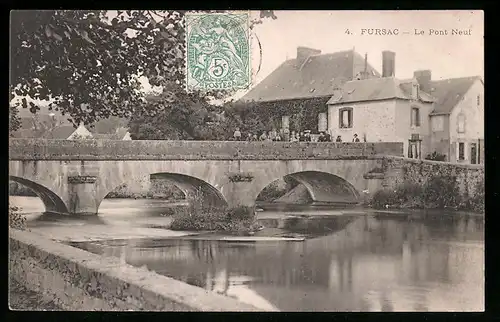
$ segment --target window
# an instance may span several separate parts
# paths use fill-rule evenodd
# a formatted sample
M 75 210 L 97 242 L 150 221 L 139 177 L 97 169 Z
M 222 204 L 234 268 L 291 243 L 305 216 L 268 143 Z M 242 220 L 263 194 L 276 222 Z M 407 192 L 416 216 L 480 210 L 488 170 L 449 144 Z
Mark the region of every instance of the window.
M 457 117 L 457 132 L 460 133 L 465 133 L 465 115 L 463 114 L 459 114 Z
M 411 126 L 420 126 L 420 117 L 419 108 L 415 107 L 412 107 L 411 114 Z
M 341 108 L 339 111 L 339 127 L 342 128 L 352 128 L 353 122 L 353 109 L 351 108 Z
M 481 100 L 481 96 L 479 95 L 477 95 L 477 105 L 479 108 Z
M 443 131 L 444 127 L 444 116 L 433 116 L 431 119 L 432 131 L 434 132 Z
M 465 160 L 465 143 L 463 142 L 459 142 L 458 145 L 458 160 L 463 161 L 461 160 Z
M 470 160 L 471 164 L 476 164 L 477 148 L 477 144 L 475 143 L 471 143 L 470 146 Z

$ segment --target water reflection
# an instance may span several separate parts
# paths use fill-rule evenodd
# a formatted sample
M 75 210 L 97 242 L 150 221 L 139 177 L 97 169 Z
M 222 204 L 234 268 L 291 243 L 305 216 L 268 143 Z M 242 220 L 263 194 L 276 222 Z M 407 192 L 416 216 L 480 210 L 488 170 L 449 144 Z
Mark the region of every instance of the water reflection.
M 117 257 L 125 251 L 126 262 L 139 266 L 145 265 L 151 270 L 224 295 L 234 297 L 263 309 L 289 311 L 471 311 L 484 309 L 484 223 L 482 218 L 467 218 L 447 220 L 397 218 L 392 219 L 370 216 L 331 219 L 329 224 L 325 218 L 317 219 L 334 232 L 327 234 L 322 230 L 318 237 L 308 239 L 304 242 L 248 242 L 242 243 L 207 240 L 156 240 L 128 242 L 124 241 L 86 243 L 79 246 L 91 251 Z M 310 233 L 322 226 L 310 218 L 282 224 L 284 233 L 295 230 Z

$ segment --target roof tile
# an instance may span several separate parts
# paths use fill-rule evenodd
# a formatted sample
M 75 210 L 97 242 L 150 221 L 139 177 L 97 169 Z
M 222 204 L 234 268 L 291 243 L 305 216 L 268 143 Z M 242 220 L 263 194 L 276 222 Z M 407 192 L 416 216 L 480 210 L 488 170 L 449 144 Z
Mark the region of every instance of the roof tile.
M 352 80 L 359 68 L 364 68 L 364 58 L 353 50 L 334 53 L 311 56 L 307 60 L 302 66 L 298 66 L 297 59 L 291 59 L 284 62 L 279 67 L 242 97 L 241 101 L 271 101 L 320 97 L 332 95 L 335 87 L 349 80 Z M 368 65 L 366 70 L 373 76 L 379 77 L 380 75 L 372 66 Z
M 476 80 L 480 80 L 482 78 L 478 76 L 474 76 L 472 77 L 467 77 L 459 78 L 447 79 L 436 81 L 432 81 L 430 86 L 431 88 L 431 95 L 436 98 L 436 102 L 435 107 L 431 115 L 444 114 L 449 114 L 452 110 L 459 102 Z
M 327 103 L 331 105 L 338 104 L 378 100 L 397 98 L 411 100 L 411 83 L 400 83 L 400 81 L 393 77 L 384 77 L 382 78 L 375 78 L 351 81 L 345 83 L 332 97 Z M 425 93 L 421 92 L 420 99 L 427 102 L 432 102 L 434 99 Z

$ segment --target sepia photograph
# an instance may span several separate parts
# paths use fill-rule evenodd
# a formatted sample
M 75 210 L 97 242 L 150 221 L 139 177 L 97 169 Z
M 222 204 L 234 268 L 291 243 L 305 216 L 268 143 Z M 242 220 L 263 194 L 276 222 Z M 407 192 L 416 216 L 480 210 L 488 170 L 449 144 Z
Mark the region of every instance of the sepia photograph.
M 14 10 L 10 11 L 9 110 L 9 283 L 8 304 L 11 311 L 384 312 L 485 312 L 484 12 L 479 10 L 311 11 L 281 10 L 56 10 Z

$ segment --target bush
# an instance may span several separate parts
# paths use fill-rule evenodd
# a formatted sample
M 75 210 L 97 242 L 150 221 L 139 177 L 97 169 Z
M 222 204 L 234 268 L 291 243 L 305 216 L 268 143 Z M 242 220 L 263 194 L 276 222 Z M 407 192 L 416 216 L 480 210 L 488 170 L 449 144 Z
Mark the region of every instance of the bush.
M 376 191 L 370 203 L 373 208 L 378 209 L 382 209 L 396 204 L 397 196 L 396 191 L 388 189 L 383 189 Z
M 385 189 L 380 190 L 375 193 L 373 197 L 371 202 L 371 206 L 377 209 L 387 208 L 387 206 L 392 207 L 396 206 L 400 207 L 409 208 L 418 208 L 422 206 L 422 187 L 418 184 L 411 182 L 407 181 L 399 185 L 395 190 Z
M 484 213 L 484 198 L 485 194 L 483 181 L 476 186 L 474 197 L 461 196 L 455 177 L 451 176 L 437 176 L 429 179 L 422 187 L 418 184 L 411 182 L 406 182 L 396 187 L 396 190 L 383 189 L 376 192 L 371 200 L 370 205 L 376 209 L 381 209 L 389 207 L 427 209 L 459 209 L 477 212 Z
M 254 209 L 253 207 L 239 206 L 238 207 L 227 210 L 227 215 L 229 220 L 239 220 L 243 221 L 248 220 L 253 220 L 255 216 Z
M 439 152 L 434 151 L 433 153 L 429 154 L 425 157 L 426 160 L 439 161 L 446 161 L 446 155 L 438 153 Z
M 463 205 L 463 208 L 467 210 L 471 210 L 475 212 L 482 213 L 484 213 L 485 209 L 484 210 L 485 204 L 485 189 L 484 184 L 483 182 L 479 182 L 476 187 L 474 196 L 466 198 L 466 199 Z
M 9 213 L 9 227 L 16 229 L 23 230 L 27 229 L 26 228 L 26 217 L 20 213 L 21 208 L 13 206 L 9 206 L 8 215 Z
M 461 201 L 460 194 L 458 186 L 456 182 L 456 178 L 451 176 L 438 176 L 430 179 L 426 182 L 423 188 L 423 200 L 426 208 L 436 208 L 438 209 L 451 208 L 458 209 Z
M 217 231 L 221 231 L 235 233 L 248 233 L 253 230 L 255 221 L 254 207 L 250 207 L 240 206 L 235 208 L 215 207 L 209 207 L 203 206 L 203 193 L 199 190 L 193 198 L 185 211 L 181 211 L 176 213 L 170 227 L 173 230 L 185 230 L 198 231 L 202 230 Z
M 204 230 L 237 233 L 247 233 L 252 231 L 254 223 L 253 207 L 252 211 L 246 210 L 243 213 L 241 207 L 233 209 L 224 209 L 199 212 L 180 213 L 174 214 L 174 219 L 171 224 L 170 229 L 175 230 L 184 230 L 197 231 Z

